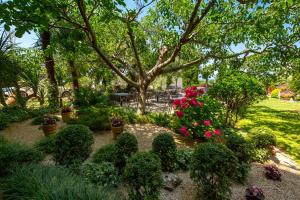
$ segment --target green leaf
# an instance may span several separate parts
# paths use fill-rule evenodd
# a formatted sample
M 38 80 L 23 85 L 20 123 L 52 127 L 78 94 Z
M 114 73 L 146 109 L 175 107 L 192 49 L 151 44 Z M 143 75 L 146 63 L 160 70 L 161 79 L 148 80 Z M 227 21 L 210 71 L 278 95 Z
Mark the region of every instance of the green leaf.
M 15 32 L 15 36 L 19 38 L 21 38 L 25 32 L 25 30 L 19 29 Z
M 6 31 L 10 31 L 10 26 L 6 24 L 5 23 L 4 27 Z

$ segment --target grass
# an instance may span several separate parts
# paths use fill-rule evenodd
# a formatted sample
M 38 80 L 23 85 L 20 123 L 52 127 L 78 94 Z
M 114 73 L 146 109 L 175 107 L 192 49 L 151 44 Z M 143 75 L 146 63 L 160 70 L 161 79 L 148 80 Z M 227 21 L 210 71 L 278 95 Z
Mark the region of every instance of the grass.
M 277 138 L 278 146 L 291 156 L 299 165 L 300 163 L 300 102 L 293 102 L 285 101 L 277 99 L 270 98 L 265 100 L 264 100 L 253 106 L 248 109 L 243 119 L 240 120 L 237 124 L 237 128 L 247 131 L 255 127 L 265 126 L 273 130 Z

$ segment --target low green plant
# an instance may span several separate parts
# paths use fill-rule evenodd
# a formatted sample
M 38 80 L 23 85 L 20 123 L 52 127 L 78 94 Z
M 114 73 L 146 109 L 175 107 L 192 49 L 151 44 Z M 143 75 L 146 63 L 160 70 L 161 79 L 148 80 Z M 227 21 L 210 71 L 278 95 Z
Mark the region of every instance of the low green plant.
M 0 113 L 0 130 L 2 130 L 6 128 L 7 126 L 8 128 L 9 120 L 7 118 L 7 116 L 2 113 Z
M 120 178 L 118 174 L 118 171 L 111 162 L 103 162 L 99 164 L 93 163 L 88 163 L 81 166 L 80 170 L 82 174 L 86 179 L 88 181 L 99 186 L 112 187 L 117 187 L 120 181 Z
M 5 139 L 1 139 L 0 146 L 0 176 L 5 175 L 11 172 L 11 170 L 20 165 L 23 164 L 33 163 L 38 162 L 44 159 L 44 154 L 41 152 L 33 148 L 23 145 L 16 143 L 9 142 Z
M 256 128 L 252 128 L 249 132 L 249 136 L 251 140 L 257 149 L 258 148 L 268 148 L 271 146 L 276 146 L 277 142 L 276 137 L 272 130 L 273 129 L 271 129 L 267 127 L 254 127 Z
M 230 133 L 226 139 L 226 143 L 225 143 L 228 148 L 233 151 L 235 155 L 238 159 L 237 174 L 235 174 L 235 180 L 241 183 L 245 182 L 251 167 L 251 162 L 253 158 L 253 153 L 254 149 L 252 144 L 243 137 L 234 133 Z
M 68 166 L 75 162 L 82 162 L 86 160 L 89 156 L 92 151 L 92 145 L 94 142 L 93 134 L 92 133 L 89 129 L 88 127 L 81 125 L 71 125 L 59 131 L 56 137 L 55 143 L 54 154 L 54 158 L 57 164 L 64 165 Z
M 97 150 L 97 151 L 92 157 L 92 162 L 100 164 L 100 163 L 104 162 L 108 162 L 115 163 L 116 159 L 116 146 L 113 144 L 108 144 Z
M 232 151 L 222 144 L 210 143 L 204 143 L 197 146 L 192 157 L 191 164 L 191 171 L 190 175 L 197 185 L 197 198 L 200 198 L 204 200 L 223 200 L 230 199 L 231 190 L 230 189 L 230 179 L 236 172 L 238 160 Z
M 279 98 L 279 94 L 281 90 L 282 89 L 276 88 L 278 89 L 274 89 L 271 93 L 271 97 L 274 98 Z
M 262 163 L 262 164 L 266 162 L 270 157 L 270 153 L 268 149 L 260 148 L 256 148 L 258 149 L 254 149 L 253 158 L 252 156 L 252 161 L 255 162 Z
M 115 165 L 119 170 L 119 172 L 122 172 L 126 164 L 126 160 L 138 151 L 138 142 L 136 138 L 133 134 L 129 133 L 123 133 L 117 137 L 116 146 L 116 158 Z
M 174 171 L 175 167 L 176 157 L 176 146 L 175 142 L 173 138 L 170 134 L 166 133 L 164 133 L 155 137 L 152 144 L 152 149 L 154 153 L 158 155 L 161 160 L 162 167 L 161 165 L 161 167 L 163 171 Z
M 165 113 L 152 113 L 154 112 L 147 114 L 147 117 L 150 123 L 155 124 L 159 126 L 165 127 L 169 127 L 169 126 L 171 122 L 171 120 L 173 116 L 169 115 Z
M 160 192 L 159 192 L 162 186 L 161 167 L 160 159 L 156 154 L 148 152 L 141 152 L 132 156 L 128 161 L 125 168 L 124 175 L 124 179 L 126 182 L 128 187 L 129 199 L 134 200 L 139 200 L 143 199 L 148 200 L 152 200 L 159 199 Z
M 55 146 L 56 135 L 50 135 L 48 136 L 43 138 L 37 142 L 35 143 L 34 147 L 40 151 L 45 153 L 46 154 L 52 154 L 54 152 Z
M 115 194 L 115 192 L 105 188 L 99 187 L 95 187 L 91 184 L 88 183 L 80 176 L 72 174 L 68 169 L 60 167 L 55 166 L 39 165 L 28 165 L 16 169 L 13 174 L 4 181 L 3 186 L 3 198 L 9 200 L 37 199 L 50 200 L 58 199 L 61 200 L 87 199 L 108 200 L 115 200 L 119 199 Z
M 193 150 L 189 149 L 178 149 L 176 153 L 176 161 L 175 166 L 176 170 L 181 170 L 185 171 L 189 169 L 190 167 L 191 159 L 193 154 Z

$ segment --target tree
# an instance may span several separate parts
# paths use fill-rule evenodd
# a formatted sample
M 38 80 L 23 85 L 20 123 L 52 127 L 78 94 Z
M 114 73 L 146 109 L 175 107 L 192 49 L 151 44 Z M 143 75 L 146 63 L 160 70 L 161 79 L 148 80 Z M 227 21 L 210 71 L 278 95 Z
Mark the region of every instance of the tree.
M 145 96 L 147 88 L 160 75 L 181 70 L 216 60 L 223 60 L 242 56 L 246 57 L 255 54 L 263 54 L 271 49 L 279 50 L 290 42 L 290 38 L 297 29 L 287 30 L 284 24 L 292 24 L 299 9 L 296 2 L 283 0 L 271 1 L 263 0 L 258 3 L 244 3 L 247 1 L 226 0 L 194 1 L 184 0 L 180 1 L 170 0 L 153 1 L 143 0 L 136 1 L 136 7 L 132 8 L 126 5 L 124 0 L 110 1 L 61 0 L 57 1 L 42 0 L 27 3 L 28 7 L 32 6 L 41 10 L 46 9 L 57 22 L 56 27 L 67 24 L 69 28 L 81 30 L 85 33 L 90 46 L 106 66 L 130 85 L 139 91 L 139 102 L 138 109 L 141 114 L 145 113 Z M 230 47 L 241 43 L 245 44 L 246 48 L 239 52 L 231 52 Z M 280 38 L 279 35 L 284 35 L 284 39 Z

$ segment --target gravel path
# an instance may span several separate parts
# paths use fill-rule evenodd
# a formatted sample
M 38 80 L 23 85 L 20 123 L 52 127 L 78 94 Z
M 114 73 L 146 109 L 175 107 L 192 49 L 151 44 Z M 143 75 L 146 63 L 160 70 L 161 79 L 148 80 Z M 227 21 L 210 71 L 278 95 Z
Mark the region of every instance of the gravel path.
M 263 165 L 254 163 L 253 165 L 246 184 L 245 185 L 237 184 L 233 184 L 232 189 L 232 200 L 244 200 L 245 189 L 249 185 L 255 185 L 262 188 L 267 200 L 300 200 L 300 171 L 285 165 L 277 164 L 277 166 L 281 169 L 282 175 L 282 181 L 278 182 L 266 179 L 264 175 Z M 172 134 L 179 149 L 180 148 L 192 148 L 196 144 L 179 135 L 174 133 L 167 129 L 150 124 L 142 125 L 136 124 L 138 125 L 126 125 L 125 130 L 132 133 L 137 137 L 139 144 L 139 149 L 144 150 L 151 149 L 151 145 L 154 137 L 160 133 L 164 132 L 168 132 Z M 30 125 L 31 120 L 29 120 L 24 122 L 11 124 L 7 129 L 0 131 L 0 134 L 3 135 L 10 140 L 32 145 L 39 140 L 44 137 L 42 131 L 37 128 L 39 127 Z M 183 183 L 172 192 L 162 190 L 161 195 L 161 200 L 192 200 L 195 193 L 195 187 L 192 181 L 189 177 L 189 172 L 177 172 L 177 175 L 183 179 Z M 109 131 L 100 131 L 94 133 L 95 142 L 93 147 L 94 151 L 104 145 L 110 143 L 114 143 L 111 132 Z M 61 122 L 58 123 L 59 128 L 67 126 Z

